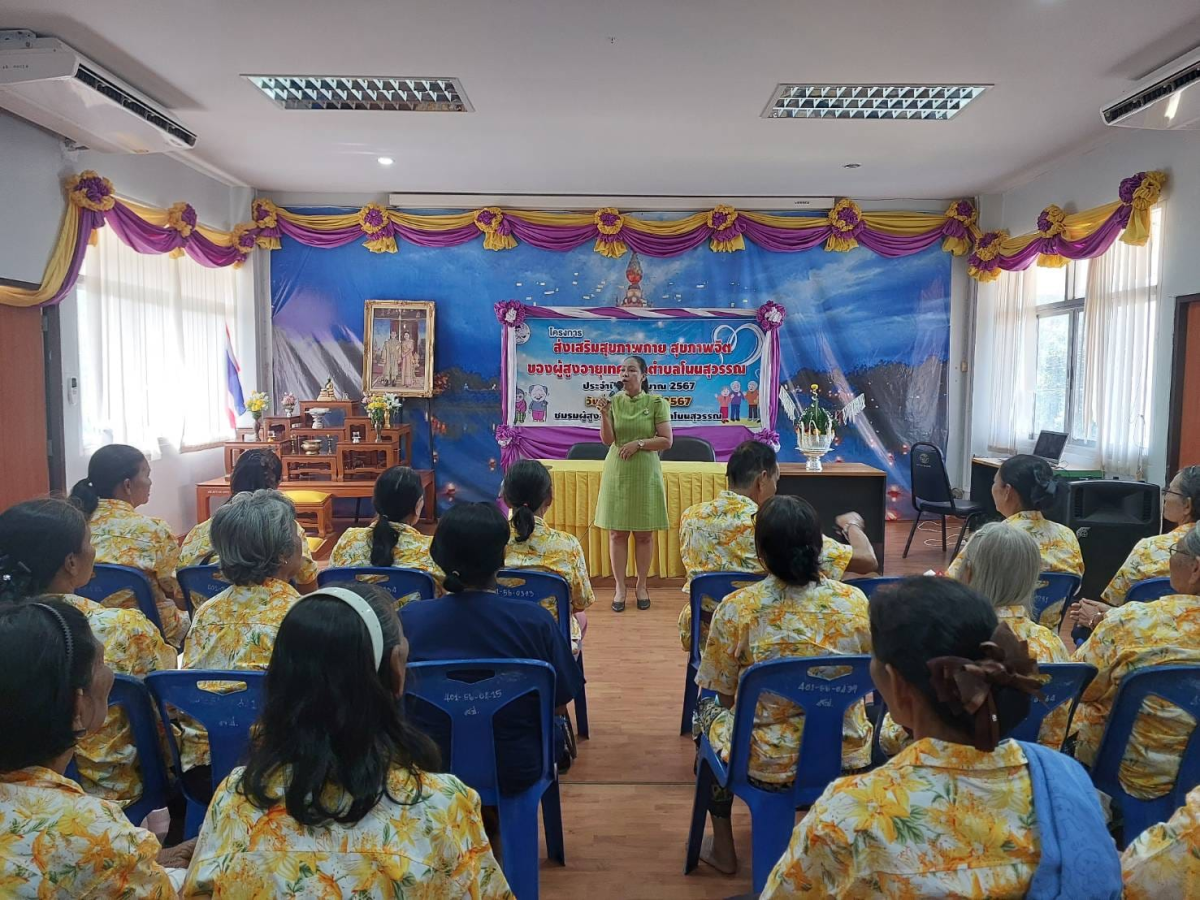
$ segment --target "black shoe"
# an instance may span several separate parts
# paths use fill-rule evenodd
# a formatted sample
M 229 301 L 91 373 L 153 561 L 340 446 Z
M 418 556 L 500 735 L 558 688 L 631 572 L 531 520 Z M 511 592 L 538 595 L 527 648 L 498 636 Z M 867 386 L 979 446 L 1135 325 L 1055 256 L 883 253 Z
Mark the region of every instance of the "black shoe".
M 640 610 L 645 610 L 649 608 L 651 604 L 651 601 L 649 597 L 638 597 L 636 601 L 637 608 Z
M 625 611 L 625 607 L 626 601 L 623 599 L 619 600 L 613 599 L 611 606 L 612 610 L 617 613 L 621 613 Z

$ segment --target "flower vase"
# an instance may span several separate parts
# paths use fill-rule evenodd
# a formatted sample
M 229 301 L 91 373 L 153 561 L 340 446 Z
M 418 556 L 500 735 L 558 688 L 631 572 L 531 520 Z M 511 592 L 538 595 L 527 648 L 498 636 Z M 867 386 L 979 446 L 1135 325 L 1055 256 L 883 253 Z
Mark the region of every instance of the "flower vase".
M 377 443 L 381 443 L 383 439 L 382 432 L 383 428 L 383 424 L 381 421 L 372 419 L 372 423 L 374 432 L 374 441 Z
M 255 442 L 264 442 L 263 426 L 261 414 L 253 414 L 253 420 L 255 432 Z
M 807 458 L 806 471 L 813 472 L 820 472 L 824 470 L 820 459 L 832 449 L 834 437 L 832 429 L 822 432 L 814 428 L 810 429 L 801 426 L 797 431 L 797 449 Z
M 295 408 L 295 404 L 284 404 L 283 409 L 285 415 L 291 418 L 294 414 Z

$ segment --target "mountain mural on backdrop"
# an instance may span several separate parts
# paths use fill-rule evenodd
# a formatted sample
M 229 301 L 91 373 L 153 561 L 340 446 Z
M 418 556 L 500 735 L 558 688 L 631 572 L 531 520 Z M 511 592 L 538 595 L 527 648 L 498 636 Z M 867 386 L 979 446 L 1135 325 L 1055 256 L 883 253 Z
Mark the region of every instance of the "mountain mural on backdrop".
M 372 254 L 355 244 L 331 250 L 308 249 L 285 238 L 282 249 L 271 253 L 274 398 L 288 391 L 303 399 L 314 397 L 329 376 L 341 395 L 361 397 L 363 305 L 371 299 L 436 300 L 435 398 L 407 400 L 404 417 L 414 428 L 414 465 L 426 469 L 436 460 L 440 504 L 495 498 L 501 476 L 492 429 L 500 417 L 500 332 L 492 304 L 507 299 L 548 306 L 612 306 L 626 297 L 631 258 L 607 259 L 586 246 L 563 254 L 522 246 L 503 252 L 485 251 L 480 242 L 443 250 L 402 245 L 397 254 Z M 848 253 L 771 253 L 748 243 L 745 251 L 722 255 L 702 247 L 670 259 L 640 257 L 642 298 L 652 307 L 753 309 L 772 299 L 788 310 L 781 335 L 782 379 L 804 396 L 815 382 L 830 406 L 864 393 L 867 409 L 854 425 L 842 429 L 832 456 L 873 465 L 889 472 L 889 517 L 908 516 L 908 447 L 920 440 L 946 445 L 951 258 L 936 246 L 910 257 L 887 261 L 862 248 Z M 783 440 L 782 461 L 802 461 L 782 411 L 776 426 Z

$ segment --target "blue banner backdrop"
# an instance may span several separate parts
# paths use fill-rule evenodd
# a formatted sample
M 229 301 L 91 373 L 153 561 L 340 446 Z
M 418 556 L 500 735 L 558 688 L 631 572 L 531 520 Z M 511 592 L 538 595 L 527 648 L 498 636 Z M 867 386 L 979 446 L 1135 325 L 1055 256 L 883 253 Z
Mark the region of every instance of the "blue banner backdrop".
M 340 393 L 361 398 L 364 308 L 367 299 L 436 300 L 435 397 L 431 403 L 433 447 L 429 446 L 425 400 L 407 400 L 403 418 L 415 427 L 414 466 L 426 468 L 436 459 L 441 507 L 458 499 L 495 499 L 502 473 L 492 428 L 501 422 L 500 331 L 492 305 L 509 298 L 536 305 L 592 307 L 642 302 L 656 308 L 731 308 L 752 311 L 772 299 L 788 311 L 781 333 L 781 381 L 806 397 L 811 383 L 819 385 L 824 402 L 834 409 L 861 392 L 867 408 L 854 425 L 842 429 L 830 459 L 868 463 L 889 472 L 889 517 L 909 517 L 907 448 L 919 439 L 946 445 L 951 258 L 937 247 L 892 261 L 861 248 L 847 253 L 773 253 L 748 243 L 745 251 L 721 255 L 702 247 L 670 259 L 642 259 L 634 281 L 631 259 L 608 260 L 587 247 L 561 254 L 524 245 L 502 252 L 484 250 L 478 242 L 443 250 L 406 245 L 396 254 L 369 254 L 356 244 L 328 250 L 307 247 L 285 238 L 281 249 L 271 253 L 274 402 L 289 390 L 301 399 L 313 398 L 329 376 Z M 782 410 L 776 424 L 783 442 L 782 461 L 803 461 Z

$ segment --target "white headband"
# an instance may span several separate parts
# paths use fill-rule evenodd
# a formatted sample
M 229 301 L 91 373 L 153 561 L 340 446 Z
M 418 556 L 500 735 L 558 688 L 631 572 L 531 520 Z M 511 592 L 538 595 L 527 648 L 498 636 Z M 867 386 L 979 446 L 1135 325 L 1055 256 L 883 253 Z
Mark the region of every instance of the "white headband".
M 360 596 L 354 592 L 345 588 L 333 587 L 326 587 L 315 592 L 309 597 L 325 596 L 340 600 L 355 610 L 361 618 L 369 633 L 372 646 L 376 670 L 381 665 L 383 654 L 383 636 L 378 617 L 369 604 Z

